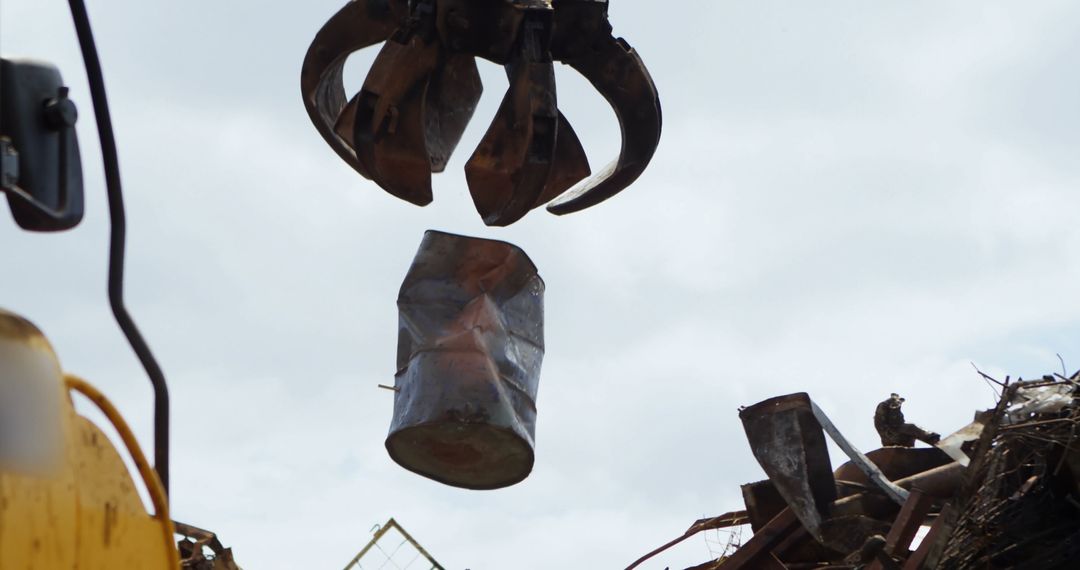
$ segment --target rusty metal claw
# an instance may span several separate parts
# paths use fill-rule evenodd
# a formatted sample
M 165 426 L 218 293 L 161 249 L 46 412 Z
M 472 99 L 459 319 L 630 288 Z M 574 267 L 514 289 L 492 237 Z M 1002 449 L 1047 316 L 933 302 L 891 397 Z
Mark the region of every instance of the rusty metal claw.
M 374 63 L 357 98 L 355 107 L 354 142 L 357 159 L 376 183 L 393 195 L 418 205 L 425 205 L 431 202 L 431 168 L 426 142 L 426 130 L 423 105 L 429 77 L 438 59 L 438 44 L 424 40 L 423 34 L 411 32 L 397 33 L 385 43 Z
M 403 12 L 403 2 L 382 3 L 361 1 L 350 1 L 329 20 L 317 33 L 305 57 L 301 73 L 301 89 L 305 106 L 310 118 L 323 138 L 343 160 L 366 178 L 371 177 L 358 162 L 350 135 L 345 137 L 335 128 L 349 100 L 346 95 L 343 83 L 343 70 L 346 59 L 354 52 L 386 40 L 397 27 Z
M 474 112 L 482 90 L 474 58 L 481 57 L 505 66 L 511 83 L 491 125 L 464 168 L 475 206 L 487 225 L 509 225 L 545 202 L 552 213 L 564 214 L 587 208 L 615 195 L 638 178 L 653 156 L 660 137 L 661 113 L 656 88 L 637 53 L 625 41 L 613 38 L 607 16 L 608 0 L 353 0 L 334 16 L 317 35 L 305 59 L 301 82 L 305 105 L 320 134 L 348 164 L 395 196 L 422 206 L 431 201 L 431 172 L 443 172 Z M 553 61 L 565 62 L 584 75 L 613 107 L 623 133 L 619 157 L 591 179 L 587 156 L 569 122 L 557 108 Z M 347 100 L 342 83 L 342 65 L 352 51 L 386 40 L 359 94 Z
M 622 144 L 619 156 L 595 176 L 579 184 L 547 206 L 549 212 L 559 215 L 575 212 L 597 204 L 617 194 L 636 180 L 648 165 L 659 143 L 662 126 L 662 116 L 657 91 L 650 75 L 635 50 L 623 40 L 609 37 L 594 45 L 592 56 L 566 61 L 592 83 L 615 111 L 622 132 Z
M 563 114 L 559 112 L 554 160 L 549 177 L 542 193 L 533 207 L 539 207 L 555 198 L 589 175 L 591 171 L 587 156 L 576 133 Z
M 518 220 L 534 207 L 547 184 L 555 152 L 559 113 L 557 109 L 553 67 L 547 45 L 550 28 L 545 22 L 526 19 L 526 30 L 518 60 L 506 65 L 510 84 L 493 122 L 465 167 L 468 184 L 477 210 L 487 225 L 506 226 Z
M 445 62 L 437 66 L 431 77 L 425 99 L 426 142 L 430 160 L 431 172 L 442 172 L 461 138 L 474 112 L 482 94 L 483 89 L 474 56 L 456 54 L 448 57 Z

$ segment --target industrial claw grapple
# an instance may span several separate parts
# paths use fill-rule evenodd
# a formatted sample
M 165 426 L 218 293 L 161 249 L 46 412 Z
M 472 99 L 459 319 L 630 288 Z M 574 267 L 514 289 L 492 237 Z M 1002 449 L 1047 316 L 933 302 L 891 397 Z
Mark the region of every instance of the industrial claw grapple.
M 475 207 L 487 225 L 508 226 L 542 203 L 555 215 L 579 211 L 612 197 L 637 179 L 653 156 L 661 132 L 661 108 L 654 83 L 634 48 L 613 34 L 607 15 L 608 0 L 352 0 L 320 29 L 306 56 L 302 72 L 302 92 L 309 115 L 326 141 L 349 165 L 393 195 L 420 206 L 432 202 L 431 173 L 442 172 L 471 118 L 483 90 L 474 58 L 481 57 L 504 66 L 510 83 L 496 116 L 464 168 Z M 621 127 L 622 145 L 618 158 L 592 177 L 587 157 L 572 127 L 557 108 L 553 61 L 567 63 L 588 79 L 613 107 Z M 349 54 L 384 41 L 359 93 L 347 98 L 342 81 L 343 66 Z

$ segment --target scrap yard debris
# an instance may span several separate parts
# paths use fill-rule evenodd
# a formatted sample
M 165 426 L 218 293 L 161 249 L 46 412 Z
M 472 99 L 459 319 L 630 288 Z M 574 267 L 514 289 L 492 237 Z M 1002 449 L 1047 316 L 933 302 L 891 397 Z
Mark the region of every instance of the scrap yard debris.
M 242 570 L 236 563 L 233 557 L 232 549 L 224 547 L 215 533 L 204 529 L 176 521 L 172 521 L 177 534 L 184 537 L 177 544 L 180 555 L 180 566 L 182 570 Z M 210 555 L 205 554 L 207 549 L 211 551 Z
M 895 393 L 878 405 L 874 419 L 884 447 L 862 454 L 849 443 L 805 392 L 772 398 L 739 411 L 754 456 L 770 478 L 741 486 L 746 509 L 695 522 L 684 534 L 629 565 L 629 570 L 676 544 L 703 531 L 749 525 L 753 535 L 718 558 L 686 570 L 829 569 L 899 570 L 1038 569 L 1075 568 L 1080 549 L 1080 371 L 1070 377 L 1055 375 L 1032 381 L 995 381 L 1002 388 L 996 408 L 977 412 L 971 424 L 944 438 L 906 422 L 900 408 L 904 399 Z M 851 460 L 833 471 L 826 451 L 827 434 Z M 931 447 L 913 448 L 916 439 L 929 443 Z

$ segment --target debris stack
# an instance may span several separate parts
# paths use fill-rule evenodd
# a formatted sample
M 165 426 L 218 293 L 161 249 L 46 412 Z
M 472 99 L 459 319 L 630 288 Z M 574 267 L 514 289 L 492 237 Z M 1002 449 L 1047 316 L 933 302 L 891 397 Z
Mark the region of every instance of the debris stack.
M 955 500 L 959 513 L 944 548 L 940 569 L 988 568 L 1022 568 L 1041 569 L 1075 567 L 1080 557 L 1080 503 L 1077 490 L 1080 476 L 1080 407 L 1074 405 L 1076 394 L 1075 375 L 1071 383 L 1052 378 L 1039 382 L 1012 385 L 1006 388 L 997 419 L 978 453 L 978 460 L 969 467 L 966 489 Z
M 686 570 L 795 569 L 905 570 L 1036 569 L 1075 568 L 1080 549 L 1080 374 L 1069 377 L 1055 375 L 1032 381 L 1005 379 L 997 407 L 976 413 L 973 423 L 944 438 L 905 422 L 899 408 L 904 399 L 895 394 L 878 406 L 875 423 L 884 443 L 895 443 L 863 454 L 851 445 L 806 393 L 771 398 L 739 411 L 753 452 L 770 479 L 742 486 L 745 509 L 695 522 L 683 535 L 634 562 L 628 569 L 701 531 L 749 524 L 754 534 L 719 558 Z M 851 459 L 833 471 L 823 445 L 827 434 Z M 913 448 L 915 439 L 927 442 L 931 447 Z

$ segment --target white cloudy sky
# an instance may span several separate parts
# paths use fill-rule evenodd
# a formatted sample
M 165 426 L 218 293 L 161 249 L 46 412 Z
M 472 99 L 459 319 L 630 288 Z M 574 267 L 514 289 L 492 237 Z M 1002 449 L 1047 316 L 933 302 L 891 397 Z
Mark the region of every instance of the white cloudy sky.
M 906 395 L 908 417 L 942 433 L 958 427 L 993 399 L 968 362 L 994 374 L 1035 375 L 1080 365 L 1080 191 L 1080 74 L 1080 6 L 1073 2 L 934 2 L 613 1 L 611 21 L 641 52 L 659 87 L 665 112 L 664 138 L 652 166 L 632 189 L 592 210 L 560 219 L 537 211 L 509 229 L 486 229 L 472 209 L 461 168 L 501 98 L 506 79 L 494 65 L 482 66 L 488 91 L 448 173 L 436 177 L 436 203 L 420 209 L 394 199 L 350 171 L 321 140 L 305 115 L 298 91 L 299 64 L 311 38 L 342 0 L 291 1 L 90 1 L 117 126 L 130 218 L 129 294 L 131 308 L 169 375 L 173 397 L 173 509 L 176 518 L 218 531 L 248 569 L 337 568 L 367 541 L 370 527 L 393 515 L 449 569 L 618 568 L 678 534 L 695 519 L 742 507 L 737 485 L 761 478 L 737 419 L 737 407 L 783 393 L 808 390 L 860 448 L 873 448 L 872 407 L 892 390 Z M 509 490 L 472 492 L 441 486 L 396 467 L 382 449 L 393 395 L 374 386 L 394 374 L 397 290 L 425 228 L 511 240 L 529 252 L 547 282 L 547 351 L 538 402 L 537 461 L 532 477 Z M 82 227 L 63 235 L 30 235 L 0 221 L 0 304 L 34 319 L 54 341 L 66 368 L 90 378 L 115 399 L 151 451 L 150 387 L 109 315 L 105 295 L 107 225 L 101 171 L 86 86 L 65 2 L 3 0 L 0 24 L 4 54 L 28 54 L 58 62 L 80 106 L 88 211 Z M 598 166 L 616 151 L 617 124 L 600 97 L 569 69 L 558 69 L 560 103 Z M 699 536 L 646 568 L 680 568 L 710 557 Z M 362 83 L 367 55 L 350 68 L 350 85 Z

